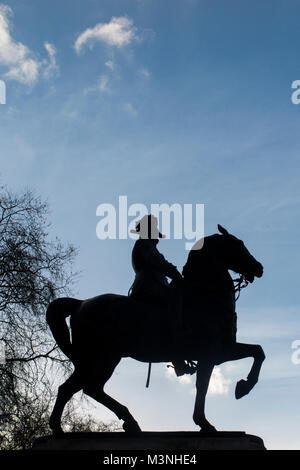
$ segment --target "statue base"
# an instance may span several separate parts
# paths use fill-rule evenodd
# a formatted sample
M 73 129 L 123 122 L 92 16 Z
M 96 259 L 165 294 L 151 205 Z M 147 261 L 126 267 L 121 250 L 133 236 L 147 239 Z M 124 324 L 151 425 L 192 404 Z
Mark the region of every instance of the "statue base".
M 144 432 L 135 436 L 131 436 L 123 432 L 118 432 L 88 433 L 67 433 L 60 437 L 50 436 L 42 437 L 36 440 L 33 446 L 33 450 L 57 451 L 117 451 L 121 450 L 132 451 L 150 450 L 173 451 L 179 452 L 184 451 L 219 450 L 266 450 L 262 439 L 256 436 L 247 434 L 244 432 L 221 432 L 208 434 L 199 432 Z

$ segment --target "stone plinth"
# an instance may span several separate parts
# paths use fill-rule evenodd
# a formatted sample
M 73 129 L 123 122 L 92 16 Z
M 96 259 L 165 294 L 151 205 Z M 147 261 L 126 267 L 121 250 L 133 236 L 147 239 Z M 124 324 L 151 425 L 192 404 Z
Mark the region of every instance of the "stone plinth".
M 249 435 L 244 432 L 220 432 L 213 434 L 206 434 L 199 432 L 144 432 L 137 436 L 130 436 L 123 432 L 118 432 L 112 433 L 104 432 L 102 433 L 67 433 L 61 437 L 47 436 L 37 439 L 33 447 L 34 450 L 52 450 L 67 451 L 82 450 L 111 451 L 124 450 L 128 451 L 137 450 L 189 451 L 214 450 L 266 450 L 262 439 L 253 435 Z

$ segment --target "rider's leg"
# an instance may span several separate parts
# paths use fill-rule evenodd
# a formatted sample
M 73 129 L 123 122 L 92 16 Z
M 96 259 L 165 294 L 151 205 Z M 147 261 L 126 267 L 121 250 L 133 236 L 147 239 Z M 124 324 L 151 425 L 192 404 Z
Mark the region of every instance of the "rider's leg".
M 167 305 L 168 319 L 171 326 L 172 330 L 173 341 L 176 346 L 178 345 L 178 334 L 182 329 L 183 322 L 182 321 L 183 297 L 182 290 L 178 287 L 168 287 L 166 290 Z M 191 367 L 184 359 L 177 359 L 172 361 L 175 372 L 177 376 L 181 376 L 185 374 L 192 374 L 196 372 L 196 368 Z

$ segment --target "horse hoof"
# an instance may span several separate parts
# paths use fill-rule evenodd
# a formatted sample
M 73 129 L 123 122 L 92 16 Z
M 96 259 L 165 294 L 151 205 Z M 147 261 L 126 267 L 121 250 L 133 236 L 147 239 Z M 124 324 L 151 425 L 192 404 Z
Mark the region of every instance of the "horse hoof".
M 61 427 L 57 427 L 59 428 L 52 428 L 52 433 L 54 437 L 60 437 L 64 435 L 65 434 Z
M 214 426 L 210 425 L 205 425 L 203 428 L 202 426 L 199 432 L 205 434 L 214 434 L 218 433 L 217 429 Z
M 200 420 L 194 419 L 195 424 L 199 426 L 201 428 L 199 432 L 204 433 L 216 433 L 218 432 L 216 428 L 212 425 L 206 419 L 202 419 Z
M 60 425 L 59 423 L 59 425 L 55 425 L 51 423 L 50 425 L 49 425 L 52 431 L 53 436 L 55 437 L 59 437 L 65 434 L 64 433 L 64 432 Z
M 133 421 L 127 421 L 123 423 L 123 426 L 122 426 L 125 432 L 125 433 L 133 435 L 141 434 L 142 432 L 142 431 L 138 424 L 135 420 L 131 420 Z
M 238 399 L 242 398 L 243 397 L 248 394 L 251 389 L 251 387 L 249 387 L 249 382 L 243 379 L 242 379 L 238 382 L 237 382 L 235 390 L 235 398 Z

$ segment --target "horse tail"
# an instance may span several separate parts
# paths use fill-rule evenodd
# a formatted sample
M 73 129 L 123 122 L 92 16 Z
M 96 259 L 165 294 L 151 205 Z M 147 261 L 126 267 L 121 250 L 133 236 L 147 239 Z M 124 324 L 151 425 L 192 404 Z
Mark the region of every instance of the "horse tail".
M 66 318 L 74 313 L 79 306 L 80 306 L 83 301 L 72 298 L 59 298 L 50 303 L 47 309 L 46 316 L 46 321 L 49 326 L 53 336 L 58 346 L 65 355 L 71 360 L 72 358 L 72 346 L 70 338 L 70 334 L 68 326 L 66 322 Z

